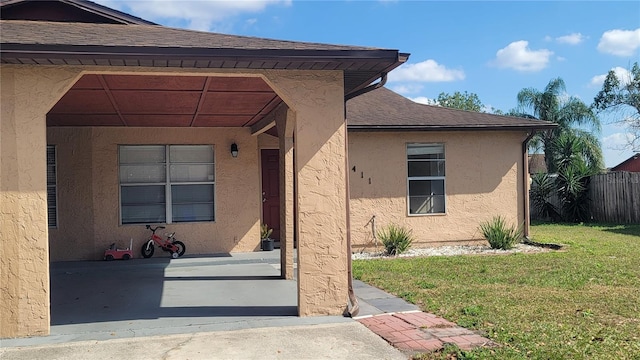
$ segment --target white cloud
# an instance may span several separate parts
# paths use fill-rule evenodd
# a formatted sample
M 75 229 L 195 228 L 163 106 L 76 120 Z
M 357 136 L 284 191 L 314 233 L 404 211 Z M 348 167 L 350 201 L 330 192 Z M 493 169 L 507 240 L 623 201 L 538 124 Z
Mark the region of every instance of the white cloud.
M 625 30 L 615 29 L 604 32 L 597 47 L 600 52 L 607 53 L 618 56 L 632 56 L 635 51 L 640 47 L 640 28 L 633 30 Z
M 628 85 L 631 80 L 631 73 L 627 69 L 620 67 L 615 67 L 611 70 L 613 70 L 617 77 L 620 81 L 622 85 Z M 604 82 L 606 78 L 607 74 L 602 74 L 595 76 L 591 79 L 590 86 L 593 87 L 601 87 Z
M 557 56 L 556 59 L 557 61 L 562 62 L 562 61 L 566 61 L 566 58 L 561 56 Z
M 429 105 L 438 105 L 438 103 L 435 99 L 431 99 L 423 96 L 418 96 L 420 97 L 410 98 L 409 99 L 417 103 Z
M 181 1 L 161 0 L 149 0 L 141 1 L 129 0 L 125 1 L 107 0 L 96 0 L 97 2 L 109 7 L 117 9 L 154 22 L 163 23 L 172 26 L 177 26 L 181 22 L 185 22 L 187 28 L 195 30 L 209 31 L 214 28 L 215 24 L 231 17 L 245 13 L 257 13 L 263 11 L 267 6 L 280 4 L 291 5 L 291 0 L 262 0 L 240 1 L 198 0 Z
M 586 39 L 586 37 L 580 33 L 573 33 L 568 35 L 557 37 L 556 40 L 559 43 L 565 44 L 576 45 L 582 42 Z
M 389 81 L 427 82 L 447 82 L 459 80 L 463 80 L 465 78 L 465 74 L 463 70 L 449 69 L 433 60 L 431 59 L 414 64 L 405 64 L 389 73 Z
M 626 132 L 627 133 L 618 132 L 605 137 L 602 141 L 603 147 L 608 149 L 619 150 L 628 149 L 631 143 L 633 143 L 634 137 L 632 133 Z
M 538 71 L 543 69 L 546 67 L 553 52 L 547 49 L 533 50 L 529 49 L 528 45 L 528 41 L 521 40 L 521 41 L 512 42 L 504 48 L 497 51 L 496 56 L 495 63 L 498 67 L 505 68 L 511 68 L 520 71 Z
M 403 94 L 414 94 L 419 92 L 423 89 L 423 85 L 417 84 L 398 84 L 390 87 L 390 89 L 398 93 Z

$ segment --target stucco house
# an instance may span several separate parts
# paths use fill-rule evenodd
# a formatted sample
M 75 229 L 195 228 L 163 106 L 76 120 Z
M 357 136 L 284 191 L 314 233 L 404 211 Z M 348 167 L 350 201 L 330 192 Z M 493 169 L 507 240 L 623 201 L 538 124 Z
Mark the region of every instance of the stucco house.
M 543 122 L 467 112 L 417 104 L 380 86 L 388 73 L 406 61 L 409 55 L 392 49 L 282 41 L 167 28 L 85 0 L 36 1 L 1 0 L 0 227 L 0 338 L 48 334 L 49 330 L 49 261 L 98 260 L 108 244 L 133 238 L 137 249 L 148 235 L 145 224 L 165 224 L 186 243 L 189 255 L 260 250 L 260 223 L 270 224 L 281 245 L 282 278 L 293 278 L 293 246 L 296 241 L 298 258 L 298 315 L 342 314 L 347 303 L 350 249 L 371 246 L 371 233 L 367 225 L 375 214 L 378 225 L 394 222 L 412 227 L 421 245 L 478 240 L 477 223 L 498 213 L 528 226 L 526 141 L 534 132 L 550 125 Z
M 416 103 L 385 88 L 380 88 L 347 101 L 347 119 L 349 139 L 350 209 L 351 232 L 354 249 L 369 248 L 375 244 L 371 223 L 374 216 L 377 230 L 391 223 L 403 225 L 412 230 L 416 240 L 413 246 L 427 246 L 464 243 L 483 240 L 478 228 L 480 223 L 498 215 L 504 216 L 510 223 L 522 225 L 527 236 L 529 229 L 528 187 L 529 183 L 527 142 L 536 131 L 552 128 L 553 124 L 542 121 L 466 111 Z

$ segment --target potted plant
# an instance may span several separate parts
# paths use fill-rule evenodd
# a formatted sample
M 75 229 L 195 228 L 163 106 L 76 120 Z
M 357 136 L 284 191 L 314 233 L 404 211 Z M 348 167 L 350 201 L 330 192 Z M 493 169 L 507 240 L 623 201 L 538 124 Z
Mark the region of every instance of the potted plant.
M 260 233 L 261 241 L 261 247 L 263 251 L 273 251 L 274 249 L 274 241 L 270 237 L 273 231 L 273 229 L 269 228 L 267 224 L 261 224 L 261 235 Z

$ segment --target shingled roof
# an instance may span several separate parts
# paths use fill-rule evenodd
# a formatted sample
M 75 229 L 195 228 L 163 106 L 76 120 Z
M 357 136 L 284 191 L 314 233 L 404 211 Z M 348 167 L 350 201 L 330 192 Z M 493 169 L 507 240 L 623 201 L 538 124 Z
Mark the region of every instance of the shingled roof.
M 1 63 L 8 64 L 130 66 L 202 68 L 271 69 L 304 70 L 344 70 L 345 95 L 363 88 L 406 61 L 409 55 L 392 49 L 286 41 L 179 29 L 147 24 L 118 24 L 17 20 L 0 20 L 0 47 Z
M 431 105 L 419 104 L 386 88 L 382 87 L 362 95 L 358 96 L 347 102 L 347 122 L 349 130 L 376 131 L 438 130 L 511 130 L 548 129 L 557 126 L 552 123 L 539 120 L 466 111 Z
M 4 19 L 43 20 L 74 22 L 91 22 L 129 24 L 146 24 L 155 25 L 155 23 L 146 20 L 87 0 L 0 0 L 0 7 L 2 11 L 1 17 Z

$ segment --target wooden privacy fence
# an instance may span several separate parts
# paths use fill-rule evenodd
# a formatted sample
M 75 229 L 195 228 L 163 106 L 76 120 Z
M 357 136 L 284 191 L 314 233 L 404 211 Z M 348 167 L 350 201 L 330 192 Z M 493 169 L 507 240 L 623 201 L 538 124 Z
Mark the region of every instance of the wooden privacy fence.
M 595 175 L 591 177 L 589 187 L 589 210 L 592 222 L 598 222 L 624 224 L 640 224 L 640 173 L 624 172 L 610 172 L 608 173 Z M 533 207 L 531 203 L 531 219 L 536 220 L 546 220 Z M 557 194 L 553 194 L 549 201 L 560 210 L 562 206 Z
M 624 172 L 612 172 L 604 174 L 593 175 L 590 180 L 589 190 L 590 206 L 590 213 L 594 221 L 598 222 L 617 223 L 640 223 L 640 173 Z

